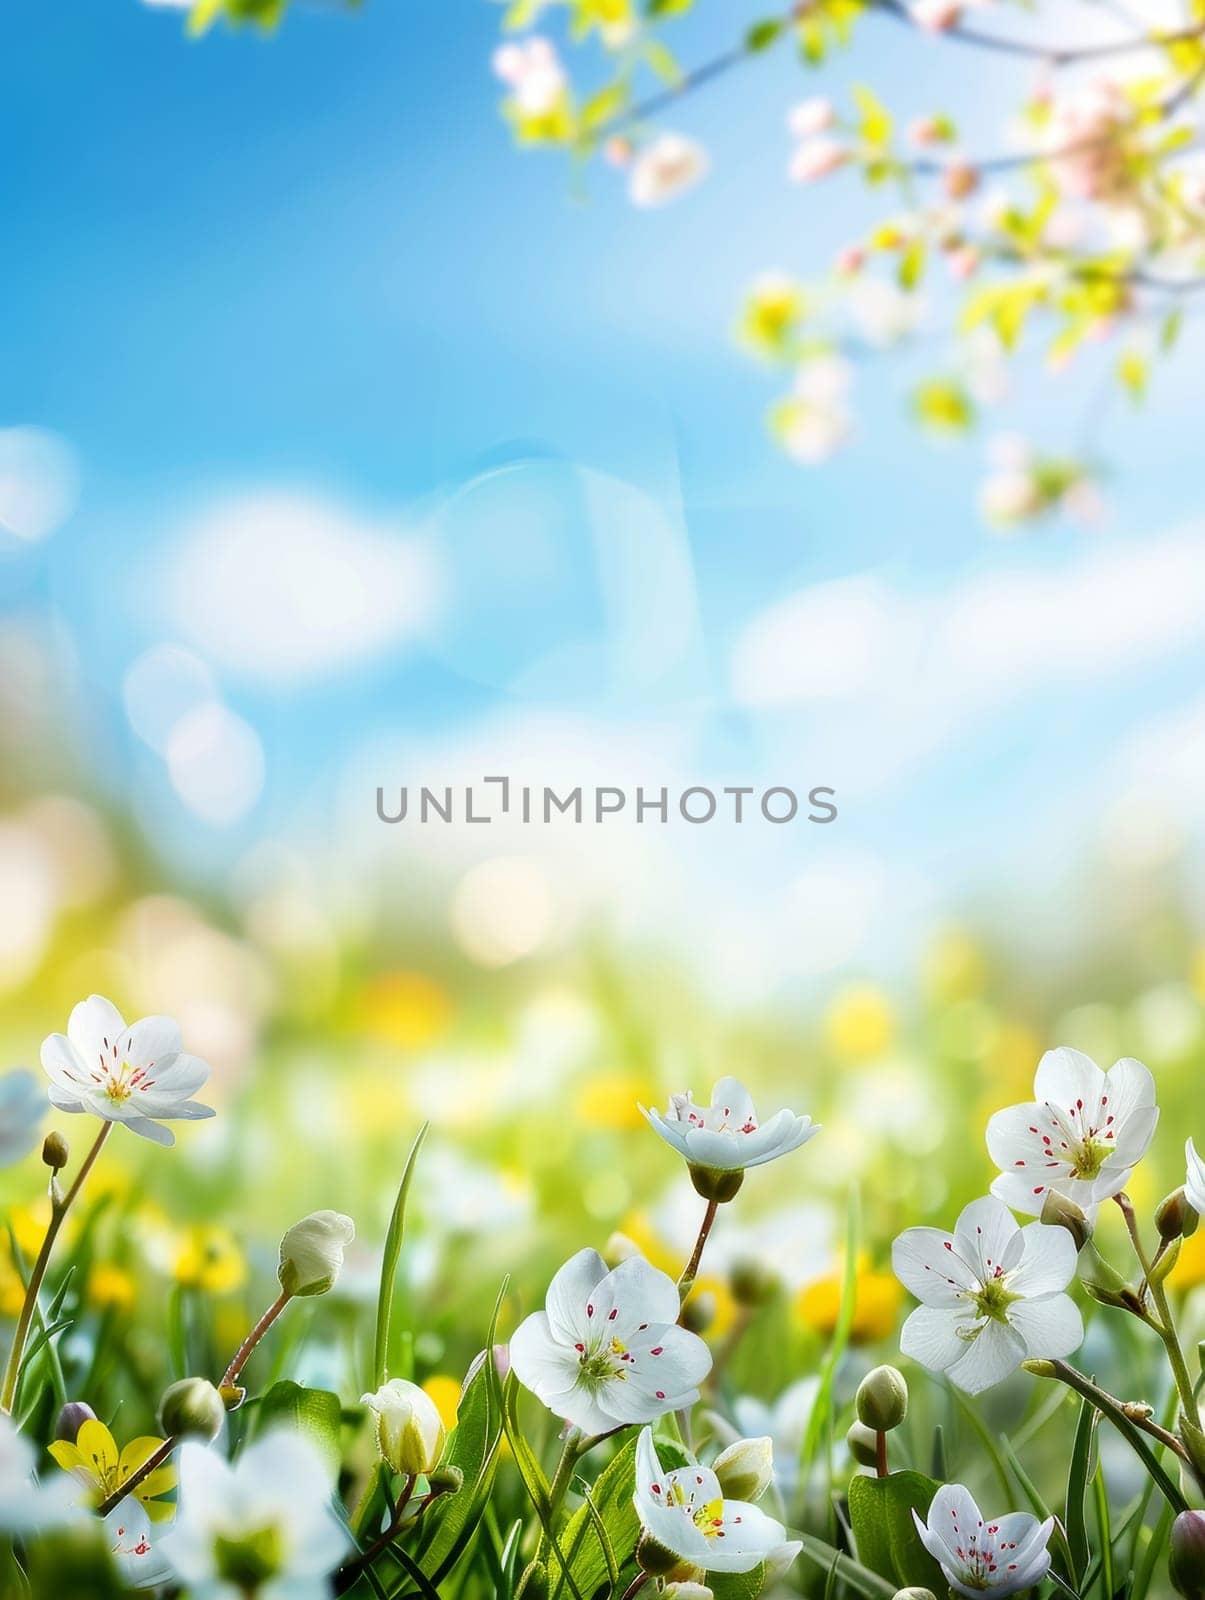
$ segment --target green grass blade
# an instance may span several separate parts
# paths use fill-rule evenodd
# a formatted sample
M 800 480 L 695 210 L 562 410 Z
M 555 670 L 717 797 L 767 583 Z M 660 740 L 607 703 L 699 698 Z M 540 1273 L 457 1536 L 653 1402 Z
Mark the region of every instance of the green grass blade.
M 1085 1494 L 1091 1465 L 1092 1447 L 1097 1418 L 1097 1414 L 1085 1398 L 1081 1404 L 1071 1453 L 1065 1509 L 1065 1523 L 1071 1559 L 1071 1576 L 1077 1586 L 1081 1585 L 1087 1569 L 1090 1553 L 1085 1510 Z
M 860 1240 L 860 1207 L 857 1189 L 851 1189 L 848 1202 L 844 1268 L 840 1308 L 832 1339 L 821 1368 L 819 1386 L 802 1445 L 800 1461 L 800 1478 L 801 1492 L 805 1491 L 821 1440 L 830 1418 L 833 1388 L 836 1372 L 847 1346 L 856 1306 L 857 1257 Z
M 395 1281 L 403 1237 L 406 1205 L 417 1156 L 430 1125 L 425 1123 L 420 1129 L 411 1147 L 402 1176 L 386 1236 L 381 1270 L 374 1341 L 373 1364 L 369 1387 L 374 1391 L 384 1383 L 386 1377 L 389 1336 Z
M 806 1534 L 793 1534 L 801 1541 L 803 1554 L 822 1568 L 826 1575 L 826 1582 L 831 1581 L 831 1574 L 835 1571 L 844 1582 L 865 1600 L 893 1600 L 897 1586 L 879 1576 L 817 1537 Z

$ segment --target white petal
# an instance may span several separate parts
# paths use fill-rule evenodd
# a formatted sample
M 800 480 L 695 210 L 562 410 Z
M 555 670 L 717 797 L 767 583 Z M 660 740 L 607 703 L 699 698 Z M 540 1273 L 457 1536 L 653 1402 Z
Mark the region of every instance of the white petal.
M 682 1155 L 687 1157 L 686 1132 L 685 1125 L 672 1118 L 666 1118 L 658 1109 L 643 1109 L 648 1121 L 661 1138 Z
M 992 1159 L 1003 1173 L 1017 1175 L 1031 1191 L 1036 1185 L 1048 1185 L 1052 1180 L 1052 1173 L 1070 1173 L 1069 1164 L 1064 1161 L 1048 1125 L 1049 1116 L 1044 1105 L 1025 1103 L 997 1112 L 989 1119 L 986 1136 L 987 1147 Z M 1058 1161 L 1058 1167 L 1051 1167 L 1052 1161 Z
M 1027 1356 L 1026 1344 L 1018 1332 L 995 1321 L 988 1321 L 969 1344 L 961 1360 L 949 1370 L 950 1379 L 967 1393 L 976 1394 L 1001 1381 L 1015 1371 Z
M 1014 1210 L 1036 1217 L 1041 1213 L 1047 1191 L 1047 1185 L 1034 1186 L 1027 1177 L 1005 1171 L 995 1178 L 990 1185 L 990 1192 Z M 1066 1186 L 1060 1185 L 1061 1192 L 1067 1192 Z
M 707 1540 L 711 1551 L 704 1570 L 733 1573 L 750 1571 L 785 1540 L 785 1527 L 755 1505 L 737 1501 L 724 1501 L 722 1505 L 723 1541 L 718 1537 Z
M 179 1026 L 173 1019 L 163 1016 L 152 1016 L 137 1021 L 124 1031 L 118 1045 L 119 1057 L 134 1068 L 148 1067 L 178 1055 L 183 1047 Z
M 711 1110 L 721 1113 L 726 1121 L 738 1127 L 751 1120 L 756 1122 L 756 1113 L 752 1099 L 746 1087 L 734 1076 L 728 1075 L 717 1081 L 712 1091 Z
M 967 1317 L 954 1308 L 922 1306 L 914 1310 L 906 1320 L 900 1335 L 900 1351 L 932 1371 L 944 1371 L 959 1361 L 966 1352 L 966 1343 L 957 1330 L 966 1324 Z
M 1114 1153 L 1118 1161 L 1126 1163 L 1132 1168 L 1146 1154 L 1159 1119 L 1159 1108 L 1152 1105 L 1138 1107 L 1129 1112 L 1124 1119 L 1118 1116 Z
M 583 1339 L 590 1327 L 586 1319 L 586 1305 L 594 1288 L 608 1276 L 608 1267 L 597 1251 L 587 1248 L 576 1253 L 557 1271 L 548 1287 L 546 1305 L 549 1323 L 555 1337 L 570 1344 Z
M 1156 1093 L 1154 1079 L 1145 1065 L 1133 1058 L 1121 1058 L 1105 1073 L 1105 1083 L 1102 1090 L 1102 1103 L 1108 1113 L 1113 1115 L 1118 1123 L 1126 1121 L 1138 1109 L 1156 1109 Z
M 171 1130 L 148 1118 L 135 1115 L 114 1116 L 111 1120 L 120 1120 L 133 1133 L 165 1147 L 169 1147 L 175 1144 L 175 1135 Z
M 705 1128 L 688 1127 L 684 1133 L 685 1147 L 688 1159 L 692 1164 L 722 1170 L 742 1169 L 745 1165 L 742 1149 L 743 1140 L 737 1136 Z
M 944 1485 L 937 1490 L 930 1505 L 926 1520 L 923 1524 L 914 1511 L 914 1519 L 927 1549 L 941 1563 L 962 1566 L 956 1551 L 965 1545 L 971 1534 L 982 1528 L 984 1520 L 974 1499 L 965 1486 L 956 1483 Z M 925 1538 L 926 1531 L 931 1537 Z
M 1027 1359 L 1058 1359 L 1079 1348 L 1084 1336 L 1082 1316 L 1074 1301 L 1067 1294 L 1053 1294 L 1039 1299 L 1027 1299 L 1010 1305 L 1007 1313 L 1010 1324 L 1024 1338 Z
M 926 1304 L 940 1306 L 956 1306 L 962 1303 L 959 1291 L 974 1288 L 977 1280 L 966 1264 L 954 1255 L 952 1236 L 932 1227 L 912 1227 L 897 1237 L 892 1246 L 892 1263 L 895 1274 L 907 1289 Z
M 1023 1252 L 1019 1264 L 1009 1275 L 1008 1290 L 1032 1297 L 1049 1294 L 1065 1289 L 1075 1275 L 1078 1253 L 1072 1235 L 1063 1227 L 1047 1225 L 1040 1223 L 1031 1223 L 1022 1230 Z
M 41 1049 L 41 1065 L 52 1083 L 63 1089 L 74 1090 L 82 1084 L 94 1081 L 75 1047 L 67 1037 L 61 1034 L 51 1034 L 44 1040 Z
M 1193 1139 L 1189 1138 L 1186 1143 L 1185 1151 L 1187 1167 L 1186 1182 L 1186 1195 L 1190 1205 L 1200 1214 L 1205 1212 L 1205 1162 L 1197 1153 Z
M 1036 1072 L 1034 1092 L 1036 1101 L 1047 1101 L 1064 1112 L 1070 1112 L 1079 1104 L 1096 1106 L 1105 1087 L 1105 1075 L 1089 1056 L 1068 1047 L 1059 1047 L 1043 1055 Z
M 103 1057 L 108 1065 L 116 1060 L 114 1052 L 125 1031 L 125 1024 L 120 1014 L 108 999 L 93 994 L 89 999 L 76 1005 L 70 1016 L 68 1024 L 68 1037 L 89 1070 L 93 1069 Z
M 552 1331 L 548 1315 L 543 1311 L 533 1313 L 522 1322 L 511 1336 L 509 1348 L 511 1366 L 519 1381 L 546 1404 L 563 1397 L 578 1384 L 580 1373 L 580 1360 L 572 1346 L 556 1338 Z
M 1019 1225 L 1006 1206 L 996 1196 L 988 1195 L 969 1203 L 958 1216 L 954 1232 L 954 1250 L 970 1266 L 980 1283 L 990 1281 L 1001 1267 L 1007 1269 L 1016 1258 L 1011 1252 L 1020 1251 Z
M 595 1332 L 605 1323 L 612 1324 L 614 1333 L 624 1342 L 642 1324 L 673 1324 L 679 1315 L 679 1294 L 676 1284 L 667 1274 L 655 1268 L 640 1255 L 634 1255 L 622 1262 L 599 1282 L 586 1303 L 594 1309 L 588 1323 Z

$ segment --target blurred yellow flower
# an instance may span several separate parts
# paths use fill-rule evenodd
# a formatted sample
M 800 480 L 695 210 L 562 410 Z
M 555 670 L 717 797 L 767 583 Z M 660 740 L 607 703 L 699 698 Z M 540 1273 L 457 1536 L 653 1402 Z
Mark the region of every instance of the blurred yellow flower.
M 417 1049 L 426 1046 L 446 1030 L 452 1014 L 452 1001 L 446 990 L 432 978 L 417 971 L 399 970 L 377 976 L 366 983 L 360 998 L 360 1020 L 363 1030 L 381 1042 L 406 1049 Z
M 59 1466 L 70 1473 L 86 1487 L 90 1499 L 98 1505 L 117 1491 L 154 1453 L 164 1442 L 160 1437 L 144 1436 L 131 1440 L 120 1452 L 108 1427 L 91 1417 L 81 1425 L 75 1442 L 56 1440 L 49 1444 L 48 1451 Z M 172 1503 L 154 1498 L 174 1488 L 177 1480 L 176 1467 L 166 1464 L 154 1469 L 133 1488 L 132 1492 L 153 1522 L 171 1519 L 175 1509 Z
M 226 1229 L 212 1225 L 196 1225 L 183 1233 L 178 1244 L 172 1267 L 173 1278 L 182 1286 L 213 1294 L 227 1294 L 242 1286 L 247 1276 L 246 1261 L 233 1235 Z
M 50 1219 L 51 1212 L 49 1199 L 45 1197 L 28 1206 L 16 1205 L 11 1208 L 8 1218 L 14 1238 L 27 1266 L 32 1262 L 41 1247 Z M 60 1252 L 69 1245 L 77 1230 L 74 1217 L 68 1215 L 60 1229 L 58 1248 Z
M 850 1331 L 850 1341 L 855 1344 L 871 1342 L 889 1337 L 894 1330 L 902 1296 L 901 1286 L 893 1274 L 874 1270 L 865 1256 L 859 1256 L 855 1281 L 855 1309 Z M 808 1328 L 825 1336 L 831 1335 L 836 1328 L 841 1307 L 844 1267 L 839 1264 L 834 1272 L 807 1285 L 799 1293 L 796 1304 L 801 1319 Z
M 982 993 L 987 981 L 987 962 L 985 952 L 967 931 L 951 927 L 935 938 L 925 956 L 923 973 L 926 990 L 934 1003 L 945 1004 L 976 997 Z
M 580 1086 L 576 1102 L 576 1115 L 588 1128 L 624 1131 L 639 1129 L 644 1125 L 644 1119 L 639 1109 L 640 1105 L 655 1104 L 659 1098 L 657 1086 L 648 1078 L 629 1073 L 615 1072 L 593 1076 Z
M 456 1424 L 461 1389 L 461 1383 L 451 1376 L 443 1374 L 435 1374 L 426 1379 L 421 1387 L 435 1405 L 445 1427 L 449 1432 Z
M 136 1285 L 132 1274 L 122 1268 L 107 1263 L 98 1263 L 90 1269 L 87 1280 L 87 1299 L 92 1306 L 100 1310 L 126 1311 L 133 1305 L 136 1297 Z
M 825 1019 L 825 1030 L 832 1048 L 839 1056 L 849 1059 L 868 1059 L 882 1054 L 890 1047 L 895 1031 L 894 1012 L 887 997 L 877 988 L 867 983 L 844 988 L 832 1002 Z
M 1177 1289 L 1186 1291 L 1205 1283 L 1205 1228 L 1198 1227 L 1197 1231 L 1182 1241 L 1180 1254 L 1168 1281 Z

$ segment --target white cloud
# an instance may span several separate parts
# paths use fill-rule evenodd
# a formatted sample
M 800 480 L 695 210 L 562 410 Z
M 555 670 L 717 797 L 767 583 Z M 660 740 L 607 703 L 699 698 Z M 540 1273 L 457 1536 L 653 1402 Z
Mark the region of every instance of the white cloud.
M 938 748 L 1000 708 L 1037 693 L 1107 681 L 1150 668 L 1205 643 L 1205 526 L 1193 526 L 1158 538 L 1091 547 L 1058 565 L 1045 561 L 976 576 L 937 592 L 909 593 L 878 579 L 859 578 L 808 586 L 755 616 L 736 643 L 730 668 L 733 696 L 746 707 L 804 718 L 797 731 L 849 785 L 872 787 L 913 769 Z
M 271 492 L 245 496 L 210 509 L 187 531 L 174 563 L 170 584 L 172 610 L 182 628 L 209 657 L 235 675 L 282 684 L 321 675 L 372 656 L 413 638 L 429 622 L 437 603 L 438 581 L 434 558 L 426 543 L 362 519 L 338 503 L 302 494 Z

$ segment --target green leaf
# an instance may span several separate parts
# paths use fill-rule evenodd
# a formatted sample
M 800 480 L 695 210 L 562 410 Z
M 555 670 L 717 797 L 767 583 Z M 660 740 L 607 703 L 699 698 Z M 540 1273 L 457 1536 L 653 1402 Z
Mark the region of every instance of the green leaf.
M 491 1378 L 485 1367 L 493 1361 L 492 1343 L 467 1385 L 458 1410 L 456 1425 L 449 1437 L 441 1465 L 458 1467 L 465 1477 L 458 1493 L 440 1498 L 429 1508 L 422 1523 L 423 1537 L 415 1558 L 436 1587 L 445 1579 L 464 1552 L 485 1511 L 496 1470 L 501 1418 L 491 1400 Z
M 1071 1578 L 1077 1588 L 1081 1586 L 1090 1558 L 1090 1550 L 1086 1524 L 1084 1501 L 1091 1460 L 1093 1439 L 1098 1415 L 1085 1398 L 1081 1404 L 1070 1460 L 1065 1515 L 1065 1523 L 1071 1562 Z
M 816 1563 L 829 1575 L 834 1574 L 865 1600 L 892 1600 L 899 1585 L 882 1578 L 871 1570 L 817 1537 L 802 1533 L 799 1537 L 803 1555 Z
M 379 1286 L 372 1373 L 369 1387 L 374 1391 L 386 1381 L 389 1336 L 395 1281 L 403 1237 L 406 1204 L 417 1156 L 430 1124 L 425 1123 L 420 1129 L 409 1152 L 394 1205 L 385 1241 Z
M 785 24 L 782 19 L 766 19 L 750 26 L 745 35 L 745 50 L 751 54 L 761 52 L 776 43 L 784 30 Z
M 676 88 L 681 84 L 683 76 L 680 66 L 671 51 L 662 43 L 654 39 L 645 40 L 642 49 L 643 58 L 652 71 L 670 87 Z
M 338 1396 L 328 1391 L 308 1388 L 291 1380 L 281 1380 L 273 1385 L 260 1400 L 257 1410 L 257 1431 L 262 1433 L 272 1426 L 285 1426 L 303 1434 L 314 1443 L 336 1474 L 340 1464 L 341 1403 Z
M 737 1573 L 708 1573 L 706 1587 L 711 1590 L 715 1600 L 755 1600 L 761 1592 L 765 1582 L 765 1566 L 760 1564 L 749 1572 Z
M 1138 351 L 1131 350 L 1123 353 L 1118 362 L 1117 373 L 1120 382 L 1135 403 L 1141 402 L 1145 395 L 1149 378 L 1149 365 L 1145 357 Z
M 916 1471 L 906 1470 L 882 1478 L 856 1475 L 849 1486 L 849 1510 L 860 1561 L 884 1578 L 892 1582 L 895 1588 L 924 1587 L 937 1594 L 946 1587 L 940 1568 L 921 1543 L 912 1516 L 914 1510 L 924 1519 L 939 1484 Z
M 861 114 L 857 132 L 865 142 L 873 146 L 884 146 L 890 141 L 894 127 L 892 115 L 873 92 L 864 85 L 855 85 L 852 90 L 852 96 Z

